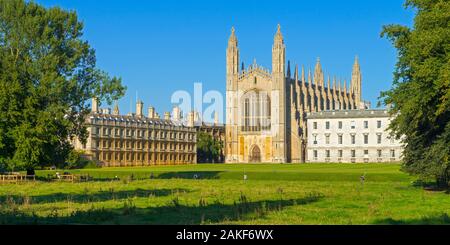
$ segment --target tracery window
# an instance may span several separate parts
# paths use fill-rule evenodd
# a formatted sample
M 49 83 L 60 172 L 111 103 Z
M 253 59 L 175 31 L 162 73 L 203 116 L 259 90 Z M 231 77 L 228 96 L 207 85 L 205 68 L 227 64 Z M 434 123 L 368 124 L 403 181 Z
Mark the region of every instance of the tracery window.
M 241 101 L 241 130 L 245 132 L 254 132 L 267 131 L 271 129 L 271 103 L 270 98 L 267 92 L 257 91 L 250 91 L 243 95 Z

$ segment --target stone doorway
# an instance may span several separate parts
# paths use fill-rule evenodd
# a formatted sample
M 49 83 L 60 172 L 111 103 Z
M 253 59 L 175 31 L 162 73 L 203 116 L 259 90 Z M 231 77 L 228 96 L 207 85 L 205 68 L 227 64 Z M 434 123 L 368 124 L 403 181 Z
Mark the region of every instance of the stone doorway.
M 251 163 L 260 163 L 261 161 L 261 152 L 260 148 L 256 145 L 254 145 L 251 149 L 249 161 Z

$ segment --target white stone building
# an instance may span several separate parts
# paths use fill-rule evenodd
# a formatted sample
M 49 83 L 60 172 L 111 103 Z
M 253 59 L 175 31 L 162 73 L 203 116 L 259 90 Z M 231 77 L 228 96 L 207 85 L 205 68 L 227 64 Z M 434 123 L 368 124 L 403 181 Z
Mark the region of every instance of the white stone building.
M 307 162 L 340 162 L 344 163 L 383 162 L 398 162 L 402 160 L 402 146 L 400 142 L 390 135 L 387 129 L 390 121 L 390 116 L 386 110 L 348 110 L 346 111 L 328 111 L 308 113 L 307 118 L 308 137 L 307 142 Z

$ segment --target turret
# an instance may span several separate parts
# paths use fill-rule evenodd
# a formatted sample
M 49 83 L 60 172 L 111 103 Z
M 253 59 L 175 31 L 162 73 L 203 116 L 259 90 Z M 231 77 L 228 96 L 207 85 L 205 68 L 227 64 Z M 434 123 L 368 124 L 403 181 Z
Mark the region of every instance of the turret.
M 227 154 L 228 155 L 226 161 L 231 163 L 238 161 L 238 142 L 232 139 L 237 139 L 238 135 L 238 111 L 237 98 L 239 69 L 239 54 L 238 41 L 236 36 L 234 26 L 231 30 L 231 34 L 229 39 L 227 48 L 226 53 L 226 82 L 227 80 L 226 89 L 226 131 L 227 133 L 226 140 L 228 144 L 226 148 Z M 194 113 L 190 112 L 188 116 L 188 123 L 192 128 L 194 125 Z M 242 73 L 245 72 L 244 68 L 244 64 L 242 62 Z
M 324 77 L 321 64 L 320 62 L 320 58 L 317 58 L 317 60 L 314 72 L 314 82 L 316 86 L 317 89 L 319 86 L 323 87 L 324 85 Z
M 272 141 L 272 149 L 274 149 L 274 155 L 279 156 L 274 160 L 277 162 L 286 162 L 287 158 L 287 121 L 286 110 L 279 108 L 286 108 L 286 99 L 289 95 L 286 94 L 286 49 L 281 31 L 280 25 L 277 26 L 277 31 L 274 38 L 274 42 L 272 50 L 272 93 L 276 94 L 273 103 L 271 104 L 272 120 L 272 130 L 275 135 Z
M 231 90 L 236 89 L 237 83 L 237 77 L 239 73 L 239 56 L 238 41 L 236 36 L 234 26 L 231 30 L 231 35 L 228 42 L 227 53 L 226 57 L 227 75 L 227 84 L 228 90 Z
M 272 70 L 273 74 L 283 74 L 283 77 L 284 76 L 286 68 L 285 69 L 286 64 L 285 51 L 285 46 L 283 37 L 281 32 L 281 28 L 279 24 L 277 27 L 277 32 L 274 38 L 274 41 L 272 53 Z
M 142 101 L 138 100 L 140 101 L 137 101 L 136 106 L 136 116 L 138 117 L 142 117 L 143 115 L 143 105 L 144 105 Z
M 359 107 L 361 103 L 362 99 L 362 76 L 359 62 L 358 55 L 357 57 L 356 55 L 355 60 L 353 67 L 351 85 L 351 91 L 355 98 L 355 103 L 357 107 Z

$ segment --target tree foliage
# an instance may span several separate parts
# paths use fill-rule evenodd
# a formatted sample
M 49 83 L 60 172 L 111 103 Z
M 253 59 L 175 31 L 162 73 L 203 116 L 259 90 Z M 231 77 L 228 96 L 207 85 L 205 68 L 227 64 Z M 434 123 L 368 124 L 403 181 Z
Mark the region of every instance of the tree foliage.
M 31 169 L 40 165 L 61 163 L 66 159 L 71 150 L 70 139 L 75 136 L 85 139 L 86 135 L 84 120 L 89 111 L 88 100 L 94 96 L 109 103 L 123 95 L 126 88 L 122 86 L 120 78 L 112 78 L 96 67 L 96 59 L 95 52 L 83 38 L 83 24 L 79 21 L 75 12 L 68 12 L 56 7 L 47 9 L 30 1 L 18 0 L 0 0 L 0 165 L 18 169 Z
M 391 40 L 398 51 L 398 61 L 394 75 L 394 84 L 392 90 L 382 93 L 382 98 L 385 104 L 391 106 L 391 113 L 395 116 L 390 127 L 397 138 L 402 138 L 405 145 L 403 169 L 407 172 L 425 178 L 434 178 L 441 184 L 447 185 L 450 179 L 450 45 L 450 0 L 407 0 L 406 7 L 413 8 L 416 12 L 413 28 L 397 25 L 384 26 L 382 35 Z
M 220 162 L 223 158 L 222 154 L 223 148 L 223 144 L 222 142 L 217 140 L 209 134 L 204 132 L 199 132 L 197 136 L 197 161 L 200 163 L 211 163 Z

